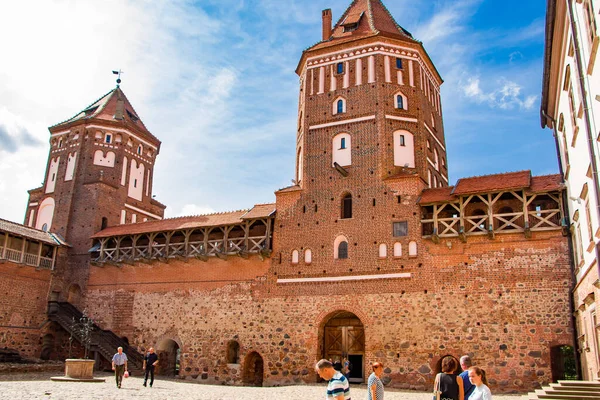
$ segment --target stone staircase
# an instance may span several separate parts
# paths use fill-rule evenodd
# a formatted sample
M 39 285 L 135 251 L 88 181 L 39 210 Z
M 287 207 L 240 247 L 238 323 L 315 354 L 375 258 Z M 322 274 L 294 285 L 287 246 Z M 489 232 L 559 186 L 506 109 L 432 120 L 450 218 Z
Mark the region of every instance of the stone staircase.
M 572 400 L 590 400 L 595 399 L 600 400 L 600 382 L 596 381 L 558 381 L 558 383 L 552 383 L 548 386 L 538 390 L 523 397 L 524 400 L 547 399 L 553 400 L 557 399 Z
M 128 369 L 131 375 L 142 375 L 142 369 L 144 356 L 138 352 L 113 332 L 109 330 L 104 330 L 94 324 L 91 340 L 90 351 L 98 354 L 109 362 L 112 362 L 112 357 L 116 352 L 118 347 L 122 347 L 128 358 Z M 83 345 L 81 337 L 75 332 L 73 332 L 73 321 L 79 321 L 83 314 L 74 306 L 67 302 L 60 302 L 52 301 L 48 303 L 48 319 L 59 324 L 63 329 L 74 337 L 77 341 Z

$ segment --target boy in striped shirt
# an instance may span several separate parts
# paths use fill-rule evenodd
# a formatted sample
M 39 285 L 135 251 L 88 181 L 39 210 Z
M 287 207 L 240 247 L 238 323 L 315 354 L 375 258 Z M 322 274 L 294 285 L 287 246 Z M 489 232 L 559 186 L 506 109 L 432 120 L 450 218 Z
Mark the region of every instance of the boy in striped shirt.
M 326 359 L 322 359 L 315 365 L 315 370 L 322 379 L 329 381 L 326 394 L 326 400 L 351 400 L 349 382 L 347 378 L 340 372 L 335 370 L 332 363 Z

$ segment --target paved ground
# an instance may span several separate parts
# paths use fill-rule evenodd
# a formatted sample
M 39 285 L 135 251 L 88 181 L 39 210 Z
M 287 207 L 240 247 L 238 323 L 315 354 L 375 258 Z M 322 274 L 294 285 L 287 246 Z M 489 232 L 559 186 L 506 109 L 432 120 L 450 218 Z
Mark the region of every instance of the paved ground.
M 110 399 L 139 399 L 143 398 L 155 400 L 167 399 L 238 400 L 306 400 L 310 399 L 323 400 L 325 386 L 315 385 L 266 388 L 258 388 L 204 385 L 173 380 L 156 380 L 153 388 L 143 388 L 143 379 L 134 377 L 126 379 L 121 389 L 116 389 L 113 375 L 100 374 L 96 376 L 107 378 L 105 383 L 87 383 L 53 382 L 49 378 L 57 374 L 38 374 L 0 375 L 0 399 L 22 400 L 29 399 L 63 399 L 67 400 Z M 394 391 L 390 389 L 385 391 L 385 400 L 431 400 L 431 394 L 420 392 Z M 357 385 L 352 387 L 352 399 L 357 400 L 366 400 L 366 389 L 364 385 Z M 505 395 L 503 396 L 494 396 L 494 400 L 521 400 L 524 396 Z

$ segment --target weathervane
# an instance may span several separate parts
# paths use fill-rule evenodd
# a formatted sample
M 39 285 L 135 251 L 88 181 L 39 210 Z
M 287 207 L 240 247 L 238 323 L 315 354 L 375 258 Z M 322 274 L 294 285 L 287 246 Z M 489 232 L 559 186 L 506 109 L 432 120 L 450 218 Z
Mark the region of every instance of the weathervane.
M 117 72 L 117 70 L 113 70 L 112 73 L 116 75 L 118 75 L 117 84 L 117 86 L 118 88 L 121 82 L 121 78 L 120 77 L 122 73 L 125 73 L 119 69 Z

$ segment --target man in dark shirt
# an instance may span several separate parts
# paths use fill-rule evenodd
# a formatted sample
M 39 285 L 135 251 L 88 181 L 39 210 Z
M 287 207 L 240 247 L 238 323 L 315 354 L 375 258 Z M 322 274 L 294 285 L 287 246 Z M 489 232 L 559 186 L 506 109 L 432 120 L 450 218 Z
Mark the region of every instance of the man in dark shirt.
M 145 373 L 144 381 L 143 386 L 146 387 L 147 385 L 147 381 L 150 374 L 150 387 L 154 386 L 153 385 L 154 379 L 154 373 L 155 367 L 158 363 L 158 357 L 155 352 L 153 347 L 151 347 L 146 355 L 144 359 L 143 366 Z

